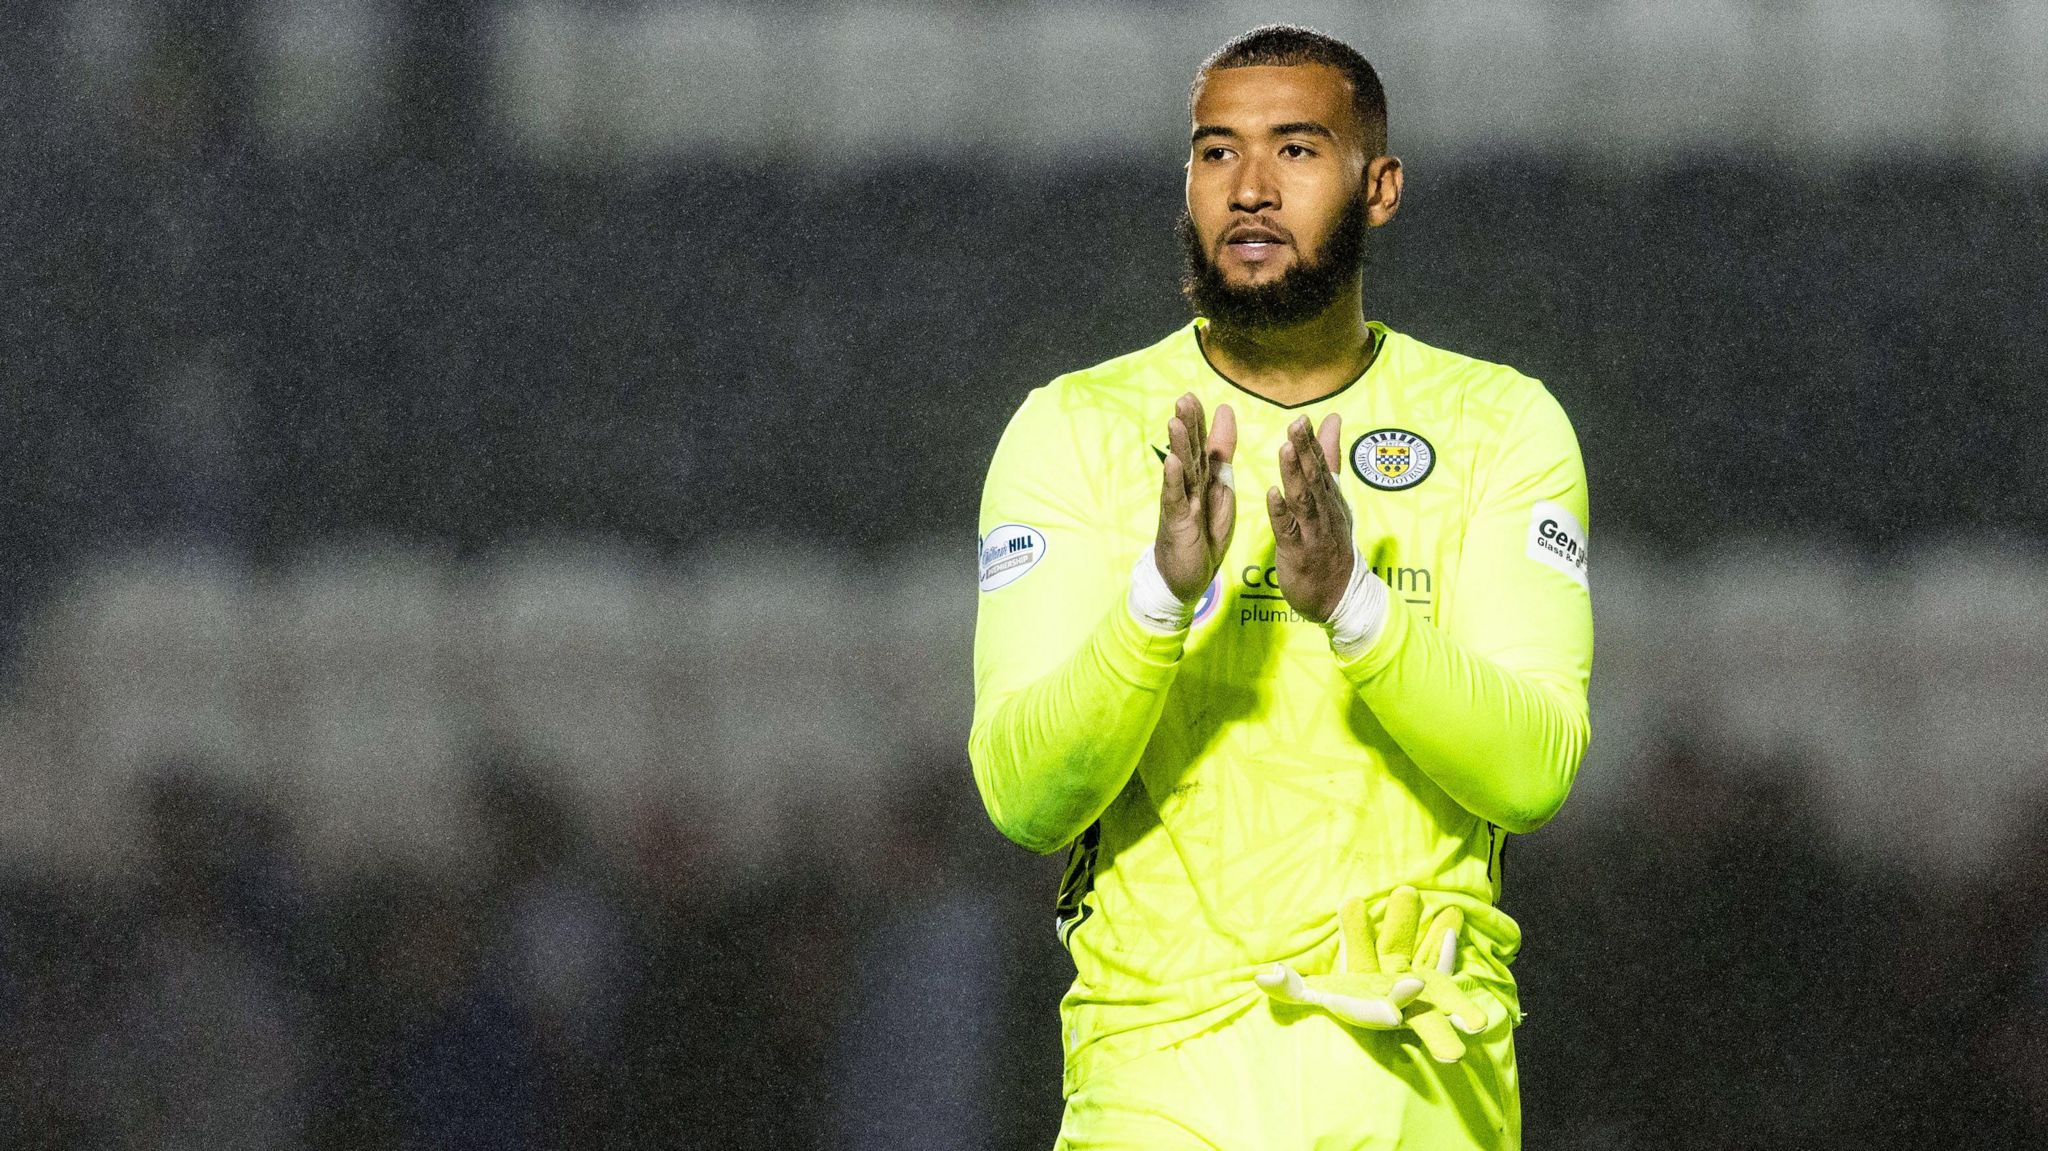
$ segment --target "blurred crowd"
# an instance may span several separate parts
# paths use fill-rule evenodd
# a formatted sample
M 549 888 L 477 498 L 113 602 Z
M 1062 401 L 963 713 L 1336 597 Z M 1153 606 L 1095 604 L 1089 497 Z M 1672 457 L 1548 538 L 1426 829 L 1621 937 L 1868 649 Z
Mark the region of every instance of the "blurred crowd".
M 1578 821 L 1571 835 L 1541 834 L 1508 860 L 1506 900 L 1529 936 L 1517 968 L 1528 1018 L 1518 1036 L 1530 1146 L 1700 1148 L 2034 1147 L 2048 1130 L 2048 848 L 2037 831 L 2014 844 L 1997 867 L 1969 879 L 1938 860 L 1845 851 L 1823 831 L 1821 803 L 1798 762 L 1732 762 L 1700 747 L 1670 747 L 1651 757 L 1646 784 L 1596 821 Z M 2029 826 L 2048 829 L 2048 809 L 2038 809 Z
M 1036 1060 L 1040 1110 L 1054 1101 L 1057 1066 L 1055 943 L 1019 947 L 1018 929 L 1048 919 L 1005 905 L 1003 890 L 1022 891 L 968 842 L 990 843 L 962 808 L 964 775 L 912 793 L 862 860 L 825 859 L 799 814 L 782 858 L 743 874 L 724 873 L 684 820 L 651 816 L 628 845 L 595 844 L 539 774 L 497 760 L 478 771 L 471 799 L 490 856 L 471 881 L 389 871 L 315 885 L 306 876 L 283 814 L 184 765 L 170 766 L 150 785 L 148 867 L 129 884 L 14 880 L 0 903 L 0 1125 L 6 1146 L 171 1148 L 996 1147 L 1004 1083 L 1018 1081 L 1012 1051 Z M 1013 1018 L 1035 1034 L 1010 1043 Z
M 16 878 L 0 900 L 0 1128 L 9 1147 L 344 1148 L 764 1147 L 1042 1149 L 1051 1145 L 1059 1110 L 1057 1000 L 1071 969 L 1051 935 L 1049 908 L 1059 863 L 1005 845 L 981 817 L 965 766 L 931 763 L 852 859 L 831 854 L 822 811 L 792 813 L 778 860 L 736 872 L 678 815 L 649 815 L 626 844 L 596 843 L 571 806 L 514 756 L 484 757 L 469 797 L 489 852 L 470 879 L 389 871 L 314 882 L 300 860 L 286 813 L 218 784 L 195 764 L 168 764 L 149 786 L 147 867 L 127 882 Z M 1511 849 L 1506 902 L 1529 935 L 1518 969 L 1529 1019 L 1518 1035 L 1530 1147 L 1852 1147 L 2022 1144 L 2048 1126 L 2048 856 L 2038 843 L 1974 886 L 1842 857 L 1821 832 L 1793 765 L 1727 764 L 1699 747 L 1661 751 L 1647 789 Z

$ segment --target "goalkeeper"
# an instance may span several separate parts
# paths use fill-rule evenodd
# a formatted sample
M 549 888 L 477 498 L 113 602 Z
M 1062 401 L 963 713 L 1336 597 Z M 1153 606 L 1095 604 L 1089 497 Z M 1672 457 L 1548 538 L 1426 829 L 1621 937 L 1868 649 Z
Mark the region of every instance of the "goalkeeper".
M 1194 322 L 1149 348 L 1059 379 L 1027 397 L 999 444 L 983 494 L 971 760 L 986 809 L 1006 836 L 1035 851 L 1069 850 L 1057 921 L 1077 974 L 1061 1006 L 1066 1070 L 1062 1149 L 1518 1147 L 1520 1112 L 1511 1030 L 1521 1015 L 1511 970 L 1520 930 L 1498 907 L 1503 843 L 1546 822 L 1563 802 L 1586 746 L 1591 635 L 1584 472 L 1568 419 L 1542 385 L 1508 368 L 1440 350 L 1365 318 L 1363 253 L 1367 232 L 1396 215 L 1404 172 L 1386 146 L 1386 99 L 1370 64 L 1343 43 L 1299 28 L 1263 27 L 1224 45 L 1197 73 L 1182 229 Z

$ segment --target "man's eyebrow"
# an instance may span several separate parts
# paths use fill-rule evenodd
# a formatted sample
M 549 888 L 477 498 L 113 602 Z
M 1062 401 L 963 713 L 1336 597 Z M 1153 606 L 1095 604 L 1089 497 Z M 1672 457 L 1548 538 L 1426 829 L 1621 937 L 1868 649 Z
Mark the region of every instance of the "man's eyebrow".
M 1317 136 L 1334 142 L 1336 138 L 1333 129 L 1318 122 L 1308 121 L 1299 121 L 1276 125 L 1269 131 L 1270 135 L 1280 136 L 1295 135 L 1306 135 Z
M 1334 131 L 1326 125 L 1312 121 L 1296 121 L 1276 125 L 1267 130 L 1265 134 L 1271 136 L 1308 135 L 1335 141 L 1336 137 Z M 1238 139 L 1241 134 L 1234 129 L 1219 125 L 1199 125 L 1193 131 L 1190 143 L 1197 144 L 1206 139 L 1215 138 Z

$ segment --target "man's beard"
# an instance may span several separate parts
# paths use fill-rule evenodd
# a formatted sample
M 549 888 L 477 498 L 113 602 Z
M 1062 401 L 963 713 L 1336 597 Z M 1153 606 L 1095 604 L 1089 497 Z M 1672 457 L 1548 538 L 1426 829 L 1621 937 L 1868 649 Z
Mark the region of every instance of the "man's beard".
M 1222 327 L 1246 329 L 1287 327 L 1320 315 L 1349 287 L 1364 261 L 1366 226 L 1363 199 L 1354 197 L 1323 244 L 1271 282 L 1245 287 L 1230 284 L 1203 248 L 1190 216 L 1184 212 L 1177 226 L 1185 261 L 1182 290 L 1197 314 Z

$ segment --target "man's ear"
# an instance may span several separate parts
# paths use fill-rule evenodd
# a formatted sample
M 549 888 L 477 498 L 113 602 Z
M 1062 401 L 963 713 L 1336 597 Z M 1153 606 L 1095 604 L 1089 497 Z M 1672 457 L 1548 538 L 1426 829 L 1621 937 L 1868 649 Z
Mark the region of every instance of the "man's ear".
M 1403 182 L 1402 162 L 1395 156 L 1378 156 L 1367 163 L 1364 175 L 1364 191 L 1366 203 L 1366 223 L 1373 228 L 1392 221 L 1400 205 Z

